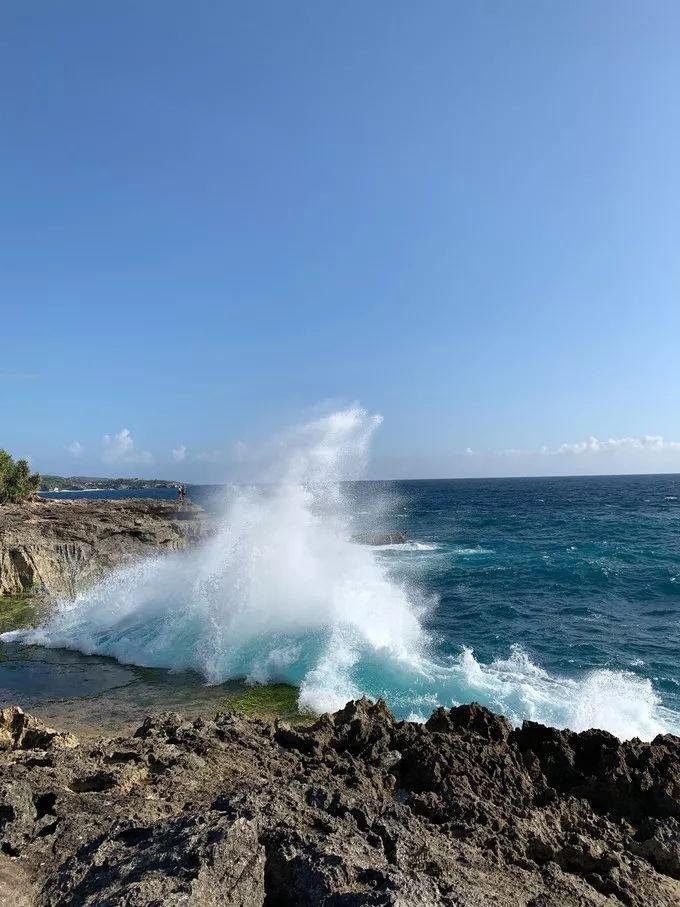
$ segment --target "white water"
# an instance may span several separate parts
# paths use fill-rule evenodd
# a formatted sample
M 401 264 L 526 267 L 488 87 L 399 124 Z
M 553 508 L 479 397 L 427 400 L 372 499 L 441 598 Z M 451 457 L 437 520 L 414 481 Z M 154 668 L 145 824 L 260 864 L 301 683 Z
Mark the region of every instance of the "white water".
M 351 543 L 349 523 L 338 481 L 360 467 L 379 419 L 355 407 L 305 425 L 279 443 L 280 464 L 271 487 L 234 489 L 216 537 L 191 552 L 153 558 L 115 573 L 73 601 L 62 601 L 48 621 L 39 628 L 4 634 L 3 639 L 112 656 L 121 662 L 201 672 L 210 683 L 242 676 L 255 683 L 285 681 L 298 685 L 300 707 L 313 711 L 331 710 L 362 694 L 385 696 L 397 715 L 424 718 L 436 706 L 477 700 L 517 721 L 526 718 L 579 730 L 596 725 L 623 737 L 650 737 L 663 730 L 674 730 L 673 717 L 662 710 L 650 683 L 626 672 L 595 671 L 578 681 L 549 676 L 516 647 L 507 660 L 482 665 L 467 648 L 456 658 L 438 657 L 420 621 L 424 611 L 435 604 L 389 578 L 387 567 L 372 548 Z M 413 550 L 434 550 L 432 544 Z

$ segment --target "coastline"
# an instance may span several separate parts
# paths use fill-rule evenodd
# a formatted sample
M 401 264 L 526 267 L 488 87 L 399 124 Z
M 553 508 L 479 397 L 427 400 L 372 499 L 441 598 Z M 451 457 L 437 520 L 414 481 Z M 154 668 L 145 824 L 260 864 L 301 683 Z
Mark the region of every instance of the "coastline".
M 18 504 L 6 504 L 0 507 L 0 595 L 30 594 L 46 597 L 63 596 L 72 597 L 116 568 L 157 552 L 176 551 L 198 543 L 214 530 L 214 520 L 197 504 L 148 498 L 126 498 L 114 500 L 60 499 L 39 498 Z
M 488 520 L 499 515 L 485 504 L 483 486 L 460 501 L 451 486 L 426 492 L 407 488 L 415 506 L 407 512 L 409 537 L 420 541 L 375 546 L 389 536 L 384 518 L 372 522 L 369 502 L 360 498 L 354 510 L 361 515 L 348 534 L 305 535 L 308 513 L 286 511 L 287 503 L 266 496 L 262 512 L 245 501 L 219 520 L 223 541 L 205 544 L 219 524 L 209 496 L 203 498 L 207 511 L 171 500 L 120 497 L 115 500 L 42 501 L 0 508 L 0 585 L 7 585 L 7 560 L 17 582 L 7 591 L 28 593 L 37 606 L 53 597 L 65 598 L 62 630 L 6 637 L 9 659 L 0 671 L 5 703 L 19 701 L 38 679 L 47 697 L 54 686 L 68 699 L 80 673 L 94 689 L 126 683 L 137 664 L 154 670 L 194 671 L 215 684 L 244 675 L 258 682 L 285 681 L 303 689 L 303 705 L 318 712 L 338 708 L 357 695 L 385 696 L 401 717 L 425 718 L 433 705 L 478 701 L 518 722 L 525 718 L 576 730 L 602 726 L 624 739 L 678 731 L 671 639 L 666 660 L 644 647 L 656 630 L 653 609 L 629 641 L 617 634 L 621 620 L 635 618 L 635 607 L 625 604 L 653 584 L 654 594 L 665 599 L 664 572 L 673 566 L 656 558 L 647 571 L 636 568 L 642 558 L 636 536 L 616 551 L 584 549 L 591 533 L 574 536 L 583 524 L 578 518 L 548 544 L 537 533 L 518 546 L 515 523 L 500 515 L 497 539 L 488 539 Z M 444 631 L 441 649 L 433 647 L 427 661 L 394 675 L 383 645 L 388 638 L 404 651 L 401 619 L 418 630 L 417 610 L 440 594 L 451 599 L 428 619 L 424 635 Z M 334 601 L 342 603 L 341 623 L 346 645 L 366 647 L 357 667 L 346 670 L 327 646 L 317 649 L 316 624 L 335 626 Z M 252 581 L 261 594 L 250 601 L 243 637 L 230 635 L 232 646 L 218 641 L 239 609 L 239 584 Z M 541 628 L 533 616 L 552 613 L 572 645 L 584 652 L 583 665 Z M 374 618 L 368 622 L 344 595 L 344 585 L 370 589 Z M 444 505 L 465 516 L 473 503 L 478 518 L 454 532 L 437 515 Z M 518 506 L 552 533 L 554 525 L 533 511 L 524 491 L 518 504 L 512 485 L 505 496 L 510 512 Z M 250 630 L 268 626 L 269 602 L 280 603 L 277 628 L 248 649 Z M 213 611 L 195 591 L 199 580 L 220 587 Z M 308 580 L 303 580 L 295 557 L 301 546 L 312 559 Z M 301 656 L 286 662 L 286 635 L 300 645 Z M 158 687 L 141 689 L 141 701 L 157 707 Z M 261 553 L 288 550 L 290 556 L 259 564 Z M 445 624 L 456 601 L 466 606 L 456 609 L 455 633 L 449 634 Z M 621 500 L 624 507 L 650 493 L 646 487 Z M 557 577 L 567 593 L 556 602 L 553 583 Z M 388 680 L 387 686 L 371 661 L 374 652 Z M 486 633 L 489 620 L 498 621 L 499 635 Z M 344 547 L 349 539 L 372 544 L 375 555 L 361 544 Z M 414 601 L 400 597 L 400 588 L 411 588 Z M 113 691 L 116 708 L 123 708 L 124 696 Z M 337 563 L 344 563 L 345 580 L 338 582 Z M 87 587 L 105 578 L 90 597 Z M 22 639 L 50 649 L 19 645 Z M 296 621 L 308 607 L 302 629 Z M 26 620 L 4 629 L 23 629 Z M 653 490 L 664 497 L 666 486 Z M 34 709 L 36 697 L 24 703 Z
M 526 721 L 520 727 L 476 704 L 436 710 L 426 722 L 396 721 L 383 702 L 353 701 L 334 714 L 300 715 L 296 688 L 284 684 L 246 687 L 239 680 L 216 686 L 173 687 L 172 671 L 134 667 L 93 656 L 110 686 L 66 700 L 58 689 L 27 714 L 9 705 L 0 711 L 0 902 L 25 907 L 73 904 L 274 905 L 485 907 L 520 904 L 526 907 L 670 907 L 680 900 L 680 738 L 667 734 L 648 742 L 622 741 L 600 729 L 576 733 Z M 19 577 L 40 576 L 41 590 L 32 581 L 20 596 L 5 600 L 4 629 L 24 624 L 48 594 L 73 594 L 113 569 L 150 554 L 183 549 L 212 534 L 214 519 L 195 505 L 130 498 L 122 501 L 40 501 L 1 510 L 0 551 Z M 56 658 L 58 670 L 69 673 L 58 651 L 28 647 L 26 658 Z M 71 652 L 81 688 L 87 658 Z M 355 538 L 366 545 L 386 540 L 376 535 Z

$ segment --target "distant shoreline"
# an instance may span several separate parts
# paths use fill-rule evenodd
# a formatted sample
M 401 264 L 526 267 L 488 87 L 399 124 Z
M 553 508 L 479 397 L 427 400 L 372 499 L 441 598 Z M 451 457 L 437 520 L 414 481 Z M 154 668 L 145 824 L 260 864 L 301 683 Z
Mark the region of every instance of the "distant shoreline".
M 84 493 L 111 490 L 101 487 L 90 487 L 86 488 L 64 488 L 40 489 L 38 493 L 40 495 L 46 495 L 56 493 Z
M 680 476 L 680 472 L 611 473 L 601 474 L 596 473 L 541 475 L 489 476 L 455 476 L 431 478 L 368 478 L 343 480 L 340 485 L 420 484 L 492 482 L 490 483 L 546 481 L 566 480 L 571 481 L 619 479 L 627 478 L 631 479 L 655 477 L 671 477 Z M 156 489 L 172 489 L 183 483 L 178 480 L 165 480 L 134 478 L 75 477 L 42 475 L 39 494 Z M 194 482 L 187 482 L 183 484 L 217 486 L 231 484 L 241 485 L 270 484 L 257 482 L 238 482 L 232 483 L 225 481 L 208 483 Z
M 119 478 L 73 476 L 42 475 L 39 493 L 46 494 L 58 492 L 78 493 L 85 492 L 171 488 L 177 487 L 178 482 L 173 480 L 144 479 L 135 477 Z

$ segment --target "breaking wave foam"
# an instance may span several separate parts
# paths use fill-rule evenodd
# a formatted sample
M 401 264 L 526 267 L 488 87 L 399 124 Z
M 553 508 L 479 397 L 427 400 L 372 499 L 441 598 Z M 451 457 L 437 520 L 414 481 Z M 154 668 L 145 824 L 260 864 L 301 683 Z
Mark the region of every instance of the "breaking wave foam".
M 597 670 L 576 681 L 548 675 L 516 647 L 507 659 L 483 664 L 466 648 L 455 659 L 439 655 L 421 623 L 424 612 L 435 604 L 389 576 L 388 565 L 369 547 L 353 544 L 339 481 L 349 468 L 357 469 L 366 453 L 370 437 L 380 420 L 355 407 L 309 424 L 286 438 L 283 446 L 285 467 L 271 488 L 234 489 L 217 535 L 196 550 L 149 559 L 116 572 L 74 600 L 62 600 L 51 617 L 41 627 L 4 634 L 3 639 L 111 656 L 125 663 L 201 672 L 210 683 L 243 676 L 253 683 L 283 681 L 298 685 L 300 708 L 317 712 L 335 709 L 359 695 L 384 696 L 399 717 L 425 717 L 433 707 L 477 700 L 517 722 L 525 718 L 578 730 L 597 725 L 623 737 L 645 737 L 676 728 L 675 715 L 664 712 L 650 682 L 627 672 Z

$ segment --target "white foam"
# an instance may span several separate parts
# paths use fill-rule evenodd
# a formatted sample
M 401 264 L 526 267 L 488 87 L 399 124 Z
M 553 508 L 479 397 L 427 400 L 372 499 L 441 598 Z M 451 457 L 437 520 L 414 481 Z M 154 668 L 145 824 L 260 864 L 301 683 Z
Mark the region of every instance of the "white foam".
M 360 464 L 379 419 L 355 407 L 310 423 L 287 436 L 277 482 L 268 488 L 234 489 L 217 535 L 193 551 L 155 557 L 116 572 L 74 600 L 63 600 L 42 627 L 3 634 L 3 639 L 113 656 L 122 662 L 201 672 L 210 683 L 243 676 L 253 683 L 284 681 L 299 685 L 299 707 L 313 711 L 333 710 L 363 693 L 373 697 L 384 696 L 398 715 L 425 717 L 436 704 L 449 705 L 476 700 L 518 722 L 525 718 L 577 730 L 596 725 L 620 736 L 649 738 L 664 730 L 680 731 L 678 716 L 662 708 L 651 682 L 626 671 L 597 670 L 575 680 L 549 675 L 516 646 L 506 658 L 484 664 L 468 648 L 452 659 L 436 654 L 420 621 L 424 610 L 431 605 L 416 590 L 389 578 L 389 561 L 371 547 L 354 544 L 339 480 Z M 416 552 L 436 550 L 429 542 L 382 547 Z M 458 554 L 487 554 L 487 548 L 462 548 Z
M 355 407 L 309 424 L 287 435 L 285 461 L 278 484 L 265 488 L 235 489 L 217 536 L 196 550 L 150 559 L 115 572 L 73 601 L 63 600 L 43 627 L 9 634 L 4 638 L 113 656 L 121 662 L 200 671 L 211 683 L 242 675 L 259 682 L 285 680 L 301 685 L 301 703 L 316 710 L 343 703 L 362 690 L 350 677 L 368 651 L 387 661 L 408 660 L 428 642 L 418 617 L 418 596 L 392 580 L 371 549 L 351 543 L 349 524 L 338 480 L 349 462 L 355 467 L 366 452 L 368 439 L 380 420 Z
M 475 547 L 458 547 L 454 549 L 454 553 L 460 556 L 468 556 L 492 554 L 494 553 L 492 549 L 485 548 L 480 546 Z
M 649 740 L 658 733 L 675 732 L 680 728 L 679 716 L 663 709 L 650 680 L 641 678 L 632 672 L 601 669 L 588 672 L 579 680 L 551 675 L 533 663 L 520 646 L 513 646 L 509 657 L 487 664 L 479 663 L 470 649 L 464 649 L 452 671 L 461 675 L 469 698 L 475 698 L 518 723 L 525 718 L 558 727 L 568 727 L 577 731 L 595 727 L 606 730 L 622 738 L 637 736 Z

